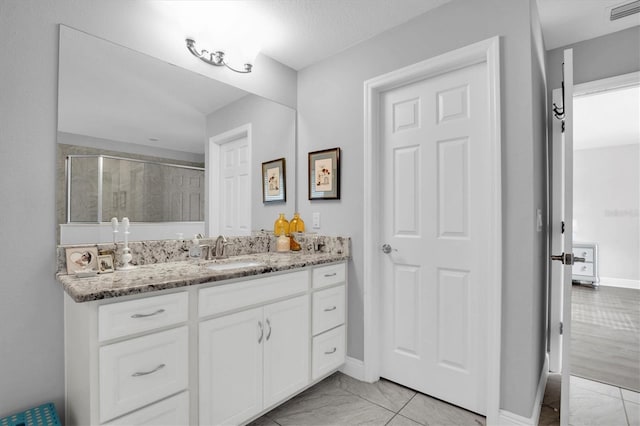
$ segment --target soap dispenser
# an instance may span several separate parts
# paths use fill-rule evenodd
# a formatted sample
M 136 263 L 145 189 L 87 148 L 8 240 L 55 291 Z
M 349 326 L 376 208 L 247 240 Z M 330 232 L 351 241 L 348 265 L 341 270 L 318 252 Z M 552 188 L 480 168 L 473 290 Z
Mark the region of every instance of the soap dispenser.
M 285 219 L 284 213 L 280 213 L 279 218 L 275 221 L 274 226 L 274 234 L 276 237 L 282 235 L 288 235 L 290 230 L 289 222 Z
M 299 213 L 294 213 L 294 216 L 290 223 L 290 232 L 292 233 L 296 232 L 301 233 L 305 232 L 305 226 L 304 222 L 300 216 Z

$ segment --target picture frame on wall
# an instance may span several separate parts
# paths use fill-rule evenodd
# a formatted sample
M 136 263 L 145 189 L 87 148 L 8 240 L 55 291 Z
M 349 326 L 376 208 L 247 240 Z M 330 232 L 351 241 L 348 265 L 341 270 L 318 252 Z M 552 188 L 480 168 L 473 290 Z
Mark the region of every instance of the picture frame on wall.
M 278 159 L 262 163 L 262 173 L 263 203 L 280 202 L 286 202 L 286 163 L 285 158 L 280 158 Z
M 308 196 L 309 200 L 316 200 L 323 199 L 327 200 L 334 199 L 340 199 L 340 148 L 334 148 L 312 152 L 308 153 L 309 181 Z

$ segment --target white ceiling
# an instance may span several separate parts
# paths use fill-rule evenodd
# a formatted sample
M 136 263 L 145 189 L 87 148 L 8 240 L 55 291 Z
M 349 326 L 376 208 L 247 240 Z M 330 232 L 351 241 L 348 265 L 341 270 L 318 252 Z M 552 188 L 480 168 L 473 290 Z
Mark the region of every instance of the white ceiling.
M 160 9 L 183 30 L 185 36 L 194 37 L 200 48 L 219 49 L 230 42 L 225 37 L 232 32 L 243 38 L 257 38 L 261 43 L 261 53 L 274 59 L 296 70 L 300 70 L 396 26 L 450 1 L 446 0 L 227 0 L 205 1 L 169 0 L 156 3 Z
M 203 153 L 204 116 L 247 93 L 215 81 L 79 32 L 84 36 L 74 41 L 76 45 L 60 51 L 60 101 L 59 122 L 61 131 L 196 153 Z M 442 5 L 452 0 L 219 0 L 211 1 L 168 0 L 152 3 L 188 36 L 195 37 L 200 49 L 227 49 L 239 36 L 238 32 L 251 33 L 262 46 L 261 52 L 294 69 L 299 70 L 332 56 L 348 48 Z M 640 15 L 634 15 L 610 24 L 607 18 L 608 8 L 619 5 L 620 0 L 537 0 L 547 49 L 621 30 L 640 23 Z M 206 40 L 220 41 L 219 46 Z M 163 65 L 163 71 L 156 70 L 159 64 Z
M 640 86 L 636 85 L 631 87 L 592 94 L 574 97 L 574 149 L 578 150 L 632 144 L 640 144 Z
M 537 0 L 540 18 L 546 50 L 548 50 L 611 33 L 635 26 L 640 25 L 640 13 L 613 21 L 609 20 L 610 8 L 631 2 L 631 0 Z

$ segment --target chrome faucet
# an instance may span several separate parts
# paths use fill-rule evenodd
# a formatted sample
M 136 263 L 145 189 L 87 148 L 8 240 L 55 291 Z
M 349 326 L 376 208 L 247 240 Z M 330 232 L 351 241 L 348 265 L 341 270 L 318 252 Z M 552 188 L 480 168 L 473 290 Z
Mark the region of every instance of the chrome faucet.
M 229 257 L 224 254 L 226 244 L 227 245 L 228 245 L 228 241 L 227 240 L 223 235 L 219 235 L 216 240 L 215 247 L 215 258 L 217 259 L 221 259 Z

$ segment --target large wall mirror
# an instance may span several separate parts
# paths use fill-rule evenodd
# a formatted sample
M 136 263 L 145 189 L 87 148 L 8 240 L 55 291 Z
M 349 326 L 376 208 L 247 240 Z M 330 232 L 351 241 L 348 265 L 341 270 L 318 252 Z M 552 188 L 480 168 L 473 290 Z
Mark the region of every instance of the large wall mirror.
M 132 222 L 132 240 L 177 238 L 178 233 L 190 238 L 195 233 L 209 234 L 215 229 L 225 230 L 225 226 L 215 227 L 211 222 L 240 217 L 248 218 L 243 233 L 270 228 L 280 211 L 292 216 L 295 206 L 295 138 L 296 112 L 291 108 L 218 81 L 80 31 L 60 25 L 58 113 L 57 200 L 58 243 L 65 244 L 105 242 L 111 241 L 110 217 L 129 217 Z M 280 158 L 286 161 L 286 202 L 263 204 L 261 164 Z M 231 183 L 221 171 L 226 164 L 246 159 L 247 177 Z M 243 137 L 250 136 L 249 152 L 224 148 L 233 145 L 235 137 L 225 137 L 238 129 L 250 129 Z M 234 194 L 248 195 L 241 209 L 223 208 L 220 204 L 237 198 Z M 211 157 L 211 146 L 215 146 L 215 157 Z

